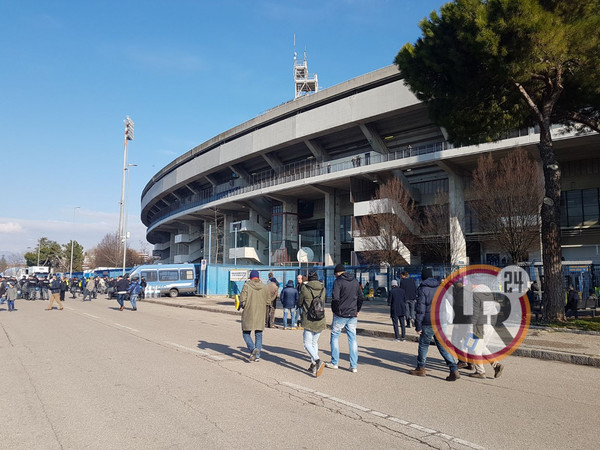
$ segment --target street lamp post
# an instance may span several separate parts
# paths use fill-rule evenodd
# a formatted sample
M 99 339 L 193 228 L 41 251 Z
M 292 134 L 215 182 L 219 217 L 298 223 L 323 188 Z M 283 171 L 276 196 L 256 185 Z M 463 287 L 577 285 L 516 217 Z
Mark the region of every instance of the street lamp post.
M 74 241 L 72 238 L 71 242 L 71 246 L 70 265 L 70 273 L 69 280 L 73 279 L 72 278 L 73 261 L 73 257 Z M 75 211 L 81 207 L 77 206 L 73 208 L 73 225 L 75 221 Z
M 37 261 L 37 265 L 39 268 L 40 260 L 40 254 L 41 244 L 41 240 L 42 239 L 38 240 L 38 244 Z

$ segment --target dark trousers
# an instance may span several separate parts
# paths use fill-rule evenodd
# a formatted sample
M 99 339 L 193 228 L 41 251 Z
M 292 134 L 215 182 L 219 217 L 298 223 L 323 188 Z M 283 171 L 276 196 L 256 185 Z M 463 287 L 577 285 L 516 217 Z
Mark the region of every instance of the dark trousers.
M 398 321 L 400 322 L 401 330 L 401 338 L 405 339 L 406 334 L 406 330 L 405 321 L 406 317 L 403 315 L 399 316 L 393 316 L 391 317 L 394 330 L 395 338 L 398 339 L 400 338 L 399 336 Z
M 63 301 L 65 300 L 65 293 L 66 291 L 61 290 L 60 293 L 60 300 Z
M 576 304 L 575 306 L 571 305 L 567 305 L 566 307 L 565 305 L 565 314 L 567 318 L 572 316 L 574 315 L 577 320 L 578 318 L 578 310 Z
M 276 299 L 272 301 L 270 305 L 267 305 L 266 310 L 266 318 L 265 323 L 266 327 L 271 328 L 275 326 L 275 317 L 276 303 L 277 299 Z

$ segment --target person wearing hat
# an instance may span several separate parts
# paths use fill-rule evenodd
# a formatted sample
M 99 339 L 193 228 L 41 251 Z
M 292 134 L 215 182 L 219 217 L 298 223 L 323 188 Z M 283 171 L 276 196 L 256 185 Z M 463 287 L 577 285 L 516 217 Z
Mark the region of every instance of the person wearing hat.
M 282 304 L 283 310 L 283 329 L 296 329 L 295 325 L 296 321 L 296 310 L 298 306 L 298 302 L 299 294 L 297 289 L 295 288 L 293 280 L 289 280 L 280 295 L 280 299 Z M 291 323 L 289 328 L 287 325 L 287 318 L 289 312 L 291 316 Z
M 416 312 L 416 331 L 419 336 L 417 362 L 417 366 L 414 370 L 409 370 L 409 374 L 417 376 L 426 376 L 426 360 L 429 347 L 432 337 L 440 353 L 450 370 L 450 375 L 445 379 L 448 381 L 454 381 L 460 378 L 458 370 L 457 363 L 454 358 L 440 343 L 434 333 L 431 321 L 431 305 L 436 291 L 440 283 L 435 277 L 434 279 L 431 268 L 425 268 L 422 272 L 422 281 L 418 289 Z
M 406 297 L 404 289 L 399 286 L 397 280 L 392 280 L 387 302 L 390 307 L 390 315 L 392 322 L 396 341 L 400 340 L 405 341 L 406 335 L 406 331 L 405 320 L 407 311 L 406 302 Z M 398 320 L 400 321 L 401 329 L 401 339 L 399 335 Z
M 321 375 L 326 364 L 319 359 L 318 349 L 318 342 L 320 335 L 326 328 L 326 321 L 325 317 L 317 320 L 312 320 L 308 313 L 310 307 L 314 299 L 320 296 L 325 301 L 326 292 L 323 283 L 318 280 L 318 273 L 311 270 L 308 274 L 308 279 L 307 283 L 303 284 L 300 293 L 299 306 L 304 313 L 304 319 L 303 344 L 311 359 L 311 363 L 307 370 L 317 377 Z
M 242 330 L 244 340 L 250 353 L 249 361 L 259 361 L 262 344 L 262 336 L 265 325 L 265 313 L 266 307 L 270 302 L 270 295 L 267 286 L 261 281 L 257 270 L 250 271 L 250 280 L 245 283 L 240 294 L 240 304 L 243 309 L 242 316 Z M 255 341 L 252 341 L 251 332 L 254 331 Z
M 333 320 L 331 326 L 331 335 L 330 339 L 331 351 L 331 361 L 326 363 L 326 367 L 333 369 L 338 369 L 339 349 L 339 335 L 344 328 L 348 338 L 350 365 L 351 372 L 357 373 L 358 351 L 358 347 L 356 339 L 356 335 L 357 317 L 364 300 L 363 293 L 358 282 L 353 275 L 347 272 L 342 264 L 337 264 L 334 269 L 336 279 L 333 286 L 331 307 L 333 314 Z

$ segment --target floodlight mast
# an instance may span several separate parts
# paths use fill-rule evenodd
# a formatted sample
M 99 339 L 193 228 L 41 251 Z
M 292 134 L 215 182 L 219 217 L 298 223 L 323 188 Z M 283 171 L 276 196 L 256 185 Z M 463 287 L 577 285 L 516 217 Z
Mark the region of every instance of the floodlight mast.
M 316 73 L 311 76 L 308 71 L 306 49 L 304 52 L 304 58 L 303 62 L 297 62 L 297 54 L 295 50 L 296 39 L 294 33 L 294 65 L 293 70 L 295 89 L 294 99 L 313 93 L 318 92 L 318 78 Z
M 120 205 L 119 228 L 118 232 L 119 234 L 119 238 L 122 242 L 125 239 L 124 234 L 124 215 L 125 195 L 126 173 L 128 169 L 127 164 L 127 145 L 128 141 L 134 139 L 134 123 L 128 115 L 124 121 L 125 125 L 124 142 L 123 162 L 122 179 L 122 184 Z

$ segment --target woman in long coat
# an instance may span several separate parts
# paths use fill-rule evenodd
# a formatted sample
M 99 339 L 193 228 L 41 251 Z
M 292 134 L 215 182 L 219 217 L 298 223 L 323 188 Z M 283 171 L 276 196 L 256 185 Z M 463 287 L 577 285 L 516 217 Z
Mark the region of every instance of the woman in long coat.
M 265 315 L 266 307 L 270 302 L 270 298 L 269 291 L 266 285 L 260 280 L 258 271 L 252 270 L 250 273 L 250 280 L 245 283 L 240 294 L 240 304 L 243 309 L 242 316 L 242 327 L 243 337 L 251 354 L 250 361 L 258 361 L 260 358 L 260 353 L 262 346 L 262 335 L 265 324 Z M 253 342 L 251 335 L 252 330 L 255 332 L 255 342 Z
M 406 332 L 405 321 L 407 309 L 406 304 L 405 290 L 398 286 L 398 282 L 394 279 L 391 284 L 391 289 L 388 296 L 388 305 L 390 305 L 390 317 L 391 317 L 395 335 L 395 339 L 399 341 L 400 337 L 398 327 L 398 320 L 400 321 L 401 329 L 401 340 L 405 341 Z

